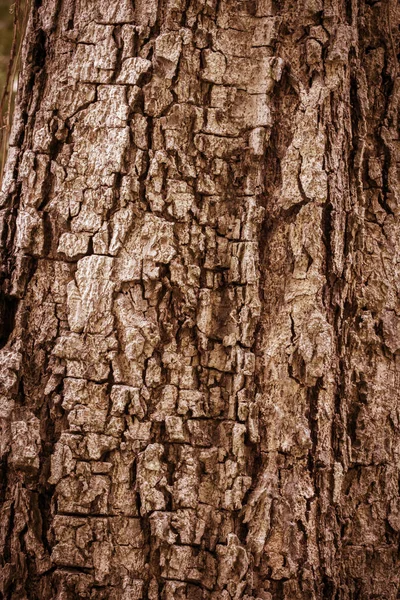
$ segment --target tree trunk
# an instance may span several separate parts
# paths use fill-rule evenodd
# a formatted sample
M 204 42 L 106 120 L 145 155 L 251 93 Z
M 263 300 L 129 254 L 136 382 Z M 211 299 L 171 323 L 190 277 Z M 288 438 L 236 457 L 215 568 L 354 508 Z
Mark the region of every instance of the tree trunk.
M 285 0 L 61 0 L 34 0 L 24 45 L 22 69 L 2 193 L 2 326 L 1 373 L 2 473 L 0 530 L 2 599 L 207 600 L 392 599 L 399 598 L 400 318 L 400 211 L 397 187 L 399 83 L 397 65 L 399 10 L 393 1 Z

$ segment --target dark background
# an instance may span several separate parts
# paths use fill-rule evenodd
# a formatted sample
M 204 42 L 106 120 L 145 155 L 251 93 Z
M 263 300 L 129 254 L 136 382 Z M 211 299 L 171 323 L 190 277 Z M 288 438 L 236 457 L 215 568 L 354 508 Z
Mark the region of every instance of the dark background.
M 0 0 L 0 95 L 2 94 L 6 76 L 9 57 L 13 34 L 13 23 L 12 4 L 11 0 Z

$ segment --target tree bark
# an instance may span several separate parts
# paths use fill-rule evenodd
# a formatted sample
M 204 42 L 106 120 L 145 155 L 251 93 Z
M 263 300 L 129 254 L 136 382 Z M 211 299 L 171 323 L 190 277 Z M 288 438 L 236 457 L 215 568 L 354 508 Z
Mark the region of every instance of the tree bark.
M 394 1 L 304 0 L 300 2 L 265 0 L 34 0 L 24 44 L 22 71 L 1 198 L 2 218 L 1 447 L 2 463 L 0 533 L 2 599 L 223 600 L 392 599 L 399 598 L 400 318 L 400 213 L 397 183 L 399 82 L 397 64 L 400 13 Z

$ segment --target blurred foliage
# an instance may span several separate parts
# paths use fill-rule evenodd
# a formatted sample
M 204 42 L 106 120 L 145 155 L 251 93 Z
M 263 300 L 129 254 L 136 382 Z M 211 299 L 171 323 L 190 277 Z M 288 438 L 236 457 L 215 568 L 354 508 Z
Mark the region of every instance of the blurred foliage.
M 9 137 L 18 83 L 18 78 L 20 65 L 22 44 L 27 24 L 30 4 L 30 0 L 16 0 L 11 3 L 10 0 L 0 0 L 0 93 L 0 184 L 2 180 L 7 151 Z
M 0 96 L 2 95 L 5 83 L 11 48 L 13 37 L 13 25 L 12 0 L 0 0 Z

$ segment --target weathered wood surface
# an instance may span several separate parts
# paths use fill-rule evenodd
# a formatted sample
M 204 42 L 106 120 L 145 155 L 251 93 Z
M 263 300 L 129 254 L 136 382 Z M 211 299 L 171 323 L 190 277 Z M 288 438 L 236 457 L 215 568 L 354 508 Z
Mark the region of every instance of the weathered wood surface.
M 1 452 L 2 456 L 0 543 L 2 551 L 1 598 L 12 600 L 40 599 L 195 600 L 396 599 L 400 589 L 399 532 L 400 364 L 398 133 L 398 74 L 399 10 L 394 1 L 152 0 L 36 0 L 33 7 L 24 49 L 23 69 L 1 198 L 2 244 Z

